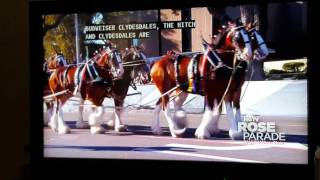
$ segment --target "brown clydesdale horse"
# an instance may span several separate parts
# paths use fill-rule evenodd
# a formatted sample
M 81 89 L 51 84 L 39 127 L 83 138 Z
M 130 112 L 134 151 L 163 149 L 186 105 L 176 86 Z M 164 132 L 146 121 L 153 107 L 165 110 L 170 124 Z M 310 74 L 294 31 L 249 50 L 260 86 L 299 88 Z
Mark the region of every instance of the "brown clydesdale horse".
M 177 88 L 175 91 L 180 94 L 174 101 L 174 112 L 180 110 L 183 103 L 187 97 L 188 93 L 199 94 L 205 96 L 206 107 L 203 118 L 195 133 L 196 137 L 201 139 L 208 138 L 212 135 L 219 133 L 218 124 L 218 120 L 221 113 L 221 102 L 224 95 L 226 93 L 224 98 L 226 105 L 228 119 L 232 123 L 229 132 L 229 136 L 234 139 L 240 138 L 241 134 L 238 130 L 237 122 L 241 121 L 240 106 L 240 102 L 241 88 L 245 80 L 246 61 L 252 60 L 253 53 L 250 39 L 246 29 L 242 28 L 230 28 L 221 35 L 219 43 L 215 44 L 214 50 L 208 46 L 205 47 L 205 53 L 192 58 L 187 56 L 176 56 L 169 53 L 156 62 L 151 69 L 151 76 L 153 81 L 162 95 L 156 105 L 155 112 L 155 118 L 152 124 L 152 131 L 156 134 L 161 134 L 161 130 L 159 124 L 159 114 L 162 108 L 168 123 L 171 134 L 174 138 L 181 135 L 185 132 L 185 127 L 180 127 L 182 123 L 178 124 L 174 117 L 170 112 L 168 104 L 169 100 L 170 90 Z M 221 59 L 223 63 L 218 69 L 212 61 L 213 56 L 209 57 L 207 53 L 215 53 L 216 57 Z M 197 62 L 193 75 L 191 77 L 188 68 L 191 61 Z M 195 85 L 190 85 L 190 77 L 194 78 L 193 79 Z M 191 86 L 197 87 L 197 91 L 189 90 Z M 232 110 L 232 106 L 236 108 L 236 116 Z
M 43 83 L 44 90 L 43 95 L 46 96 L 50 95 L 51 93 L 48 82 L 51 75 L 57 68 L 67 66 L 66 61 L 63 56 L 64 55 L 58 54 L 53 54 L 53 55 L 47 58 L 44 62 L 43 66 L 44 82 L 43 80 L 44 84 Z M 49 119 L 51 116 L 52 115 L 53 103 L 52 101 L 45 101 L 44 103 L 46 108 L 46 110 L 44 113 L 44 125 L 48 125 Z
M 79 90 L 82 99 L 91 101 L 96 111 L 89 116 L 89 124 L 91 127 L 91 133 L 99 133 L 105 130 L 100 126 L 99 121 L 103 113 L 103 109 L 102 104 L 104 97 L 110 96 L 111 89 L 113 82 L 113 80 L 118 74 L 113 71 L 119 72 L 120 66 L 117 60 L 110 49 L 104 49 L 95 57 L 95 61 L 91 60 L 86 63 L 79 66 L 75 65 L 64 67 L 60 67 L 55 70 L 51 75 L 49 79 L 49 86 L 52 93 L 58 93 L 62 91 L 66 90 L 67 92 L 63 94 L 55 96 L 56 103 L 52 110 L 52 115 L 50 119 L 49 125 L 51 128 L 59 133 L 69 133 L 70 131 L 69 127 L 65 123 L 63 117 L 62 107 L 67 100 L 74 95 L 77 90 Z M 79 113 L 79 119 L 77 123 L 77 127 L 83 127 L 84 125 L 82 117 L 82 113 Z M 101 81 L 93 81 L 92 74 L 94 71 L 101 79 Z M 80 106 L 79 109 L 83 108 L 83 106 Z
M 121 116 L 120 118 L 123 108 L 124 100 L 127 95 L 128 90 L 130 85 L 134 87 L 135 89 L 135 85 L 133 81 L 139 73 L 149 73 L 148 68 L 146 64 L 144 62 L 145 56 L 142 50 L 138 47 L 131 46 L 133 47 L 128 48 L 122 52 L 122 61 L 124 70 L 122 78 L 116 79 L 113 84 L 111 96 L 114 100 L 115 108 L 114 114 L 114 118 L 110 121 L 108 121 L 108 126 L 110 127 L 114 127 L 114 130 L 118 132 L 127 130 L 126 129 L 126 128 L 121 121 Z
M 115 107 L 114 115 L 114 119 L 108 122 L 108 127 L 113 127 L 116 132 L 126 131 L 126 126 L 122 123 L 121 119 L 121 115 L 123 108 L 124 100 L 127 95 L 128 90 L 130 85 L 135 86 L 133 80 L 137 75 L 136 71 L 143 73 L 148 72 L 147 68 L 148 68 L 144 61 L 145 56 L 140 48 L 136 47 L 132 47 L 125 50 L 121 53 L 121 58 L 119 51 L 112 54 L 122 66 L 123 70 L 121 77 L 114 79 L 112 85 L 111 90 L 106 97 L 113 98 Z M 86 127 L 81 116 L 77 122 L 77 127 L 82 128 Z M 82 115 L 83 109 L 84 99 L 81 99 L 79 109 L 79 114 Z M 103 132 L 100 126 L 99 134 Z M 93 133 L 98 133 L 98 131 L 90 131 Z

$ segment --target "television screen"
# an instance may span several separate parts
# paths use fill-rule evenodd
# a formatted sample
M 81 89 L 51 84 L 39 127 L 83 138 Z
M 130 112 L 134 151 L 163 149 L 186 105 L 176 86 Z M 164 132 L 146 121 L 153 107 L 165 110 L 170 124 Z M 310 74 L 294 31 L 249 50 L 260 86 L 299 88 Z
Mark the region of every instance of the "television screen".
M 91 13 L 42 14 L 43 36 L 43 69 L 46 80 L 43 86 L 43 136 L 44 157 L 122 159 L 137 159 L 199 161 L 213 161 L 255 163 L 308 164 L 308 147 L 307 143 L 308 127 L 308 97 L 307 90 L 308 82 L 306 77 L 308 60 L 305 48 L 298 45 L 306 41 L 306 2 L 287 2 L 289 3 L 250 4 L 219 7 L 195 7 L 179 9 L 159 9 L 120 11 L 99 11 Z
M 137 10 L 99 11 L 87 13 L 45 13 L 41 14 L 43 56 L 41 60 L 44 83 L 42 87 L 43 97 L 43 157 L 48 158 L 74 158 L 139 160 L 198 161 L 243 163 L 308 164 L 308 95 L 307 91 L 308 81 L 306 76 L 308 63 L 307 48 L 299 45 L 306 43 L 307 23 L 307 2 L 298 2 L 251 4 L 181 8 L 170 8 Z

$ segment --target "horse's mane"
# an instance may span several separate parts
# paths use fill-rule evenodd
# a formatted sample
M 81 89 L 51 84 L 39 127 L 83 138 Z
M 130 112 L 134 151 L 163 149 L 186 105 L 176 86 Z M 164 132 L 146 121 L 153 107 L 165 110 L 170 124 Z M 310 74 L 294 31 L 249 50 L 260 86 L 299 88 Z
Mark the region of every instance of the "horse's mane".
M 95 60 L 95 61 L 99 66 L 104 67 L 106 63 L 103 63 L 109 60 L 108 55 L 109 54 L 105 51 L 101 51 L 98 56 L 100 56 L 96 59 Z

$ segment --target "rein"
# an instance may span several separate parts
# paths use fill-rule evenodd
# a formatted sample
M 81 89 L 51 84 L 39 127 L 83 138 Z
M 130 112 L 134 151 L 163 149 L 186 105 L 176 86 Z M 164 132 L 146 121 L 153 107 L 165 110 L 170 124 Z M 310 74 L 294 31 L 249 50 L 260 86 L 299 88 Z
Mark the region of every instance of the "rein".
M 238 63 L 237 67 L 235 67 L 236 61 L 236 53 L 234 54 L 233 65 L 233 70 L 231 76 L 230 76 L 228 84 L 226 89 L 218 105 L 218 107 L 219 109 L 229 89 L 235 73 L 237 68 L 238 68 L 239 64 Z
M 147 63 L 137 63 L 135 64 L 126 64 L 122 66 L 124 67 L 128 67 L 135 66 L 139 66 Z
M 129 65 L 135 63 L 136 63 L 137 65 L 139 61 L 140 62 L 141 62 L 143 63 L 139 63 L 139 64 L 145 64 L 145 60 L 134 60 L 136 61 L 125 62 L 121 64 L 124 65 Z
M 249 84 L 253 76 L 254 70 L 254 68 L 252 66 L 252 62 L 250 61 L 248 62 L 250 63 L 249 66 L 251 68 L 251 72 L 249 80 L 244 91 L 242 97 L 241 95 L 240 102 L 241 102 L 245 94 Z

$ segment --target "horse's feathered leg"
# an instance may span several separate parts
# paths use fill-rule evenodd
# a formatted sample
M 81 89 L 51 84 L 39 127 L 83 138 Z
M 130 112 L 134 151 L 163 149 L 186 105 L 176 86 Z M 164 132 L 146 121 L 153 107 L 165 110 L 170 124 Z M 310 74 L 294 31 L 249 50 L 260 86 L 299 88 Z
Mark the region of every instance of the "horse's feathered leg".
M 169 96 L 167 95 L 162 97 L 162 105 L 165 117 L 166 117 L 168 124 L 172 137 L 176 137 L 180 136 L 185 132 L 186 128 L 178 129 L 176 124 L 174 120 L 173 122 L 171 111 L 170 113 L 169 99 Z
M 238 127 L 236 123 L 236 120 L 235 119 L 233 110 L 232 105 L 230 101 L 225 101 L 226 113 L 228 119 L 230 123 L 229 135 L 232 139 L 233 135 L 234 134 L 232 133 L 237 132 L 237 127 Z
M 107 123 L 107 126 L 110 128 L 114 128 L 115 124 L 115 113 L 116 112 L 112 113 L 111 118 Z
M 196 130 L 195 135 L 197 138 L 201 139 L 205 139 L 210 138 L 210 133 L 207 127 L 209 122 L 212 121 L 213 116 L 212 115 L 213 111 L 212 110 L 213 107 L 211 101 L 212 103 L 213 99 L 214 98 L 206 96 L 205 98 L 206 100 L 206 105 L 204 114 L 200 124 Z
M 103 115 L 104 112 L 103 107 L 104 106 L 98 106 L 94 109 L 96 109 L 96 111 L 90 114 L 89 117 L 89 125 L 91 126 L 90 128 L 90 132 L 93 134 L 97 134 L 106 132 L 105 131 L 105 130 L 101 125 L 101 119 Z
M 84 103 L 84 99 L 80 97 L 80 101 L 79 104 L 80 102 L 78 109 L 79 110 L 78 117 L 76 124 L 76 127 L 82 129 L 84 129 L 89 128 L 88 124 L 85 123 L 83 119 L 83 113 L 84 105 L 83 107 Z
M 157 135 L 161 135 L 162 133 L 161 127 L 160 126 L 159 117 L 161 109 L 161 98 L 157 101 L 156 106 L 154 112 L 154 117 L 151 127 L 153 134 Z
M 50 121 L 50 119 L 52 116 L 54 108 L 54 103 L 52 102 L 46 102 L 45 105 L 46 105 L 46 109 L 44 113 L 44 125 L 47 126 Z
M 182 128 L 186 127 L 186 117 L 185 113 L 182 109 L 182 106 L 186 99 L 187 99 L 188 95 L 188 93 L 182 91 L 177 93 L 181 93 L 174 99 L 174 115 L 173 119 L 179 128 L 181 127 Z
M 218 107 L 218 100 L 222 99 L 220 98 L 215 98 L 211 96 L 206 96 L 206 106 L 203 118 L 195 133 L 195 136 L 200 139 L 206 139 L 210 138 L 212 133 L 214 134 L 215 133 L 219 132 L 218 125 L 218 121 L 221 113 L 221 109 L 222 108 Z
M 115 118 L 114 123 L 115 121 L 114 127 L 116 132 L 120 132 L 128 130 L 127 129 L 127 128 L 121 121 L 120 117 L 122 112 L 123 106 L 123 99 L 116 99 L 114 100 L 115 104 L 115 110 L 114 115 L 115 113 Z
M 56 103 L 53 103 L 52 112 L 49 123 L 48 124 L 50 128 L 54 131 L 57 131 L 58 122 L 57 121 L 57 101 L 56 99 Z
M 57 125 L 58 127 L 57 118 L 57 108 L 58 100 L 56 96 L 55 99 L 55 104 L 53 101 L 52 112 L 52 113 L 48 124 L 50 128 L 54 131 L 57 131 Z M 52 94 L 54 94 L 56 89 L 58 88 L 57 73 L 56 71 L 52 73 L 49 79 L 49 87 Z
M 222 109 L 222 106 L 218 107 L 218 102 L 216 98 L 214 101 L 213 115 L 212 113 L 213 119 L 210 124 L 208 128 L 209 128 L 209 130 L 210 134 L 214 136 L 215 135 L 221 134 L 220 133 L 220 128 L 219 130 L 218 125 Z
M 231 98 L 229 98 L 225 99 L 225 103 L 227 115 L 228 120 L 229 119 L 231 126 L 229 130 L 229 137 L 233 139 L 242 139 L 242 132 L 239 132 L 238 129 L 238 124 L 241 120 L 240 103 L 240 97 L 241 91 L 239 92 L 234 92 L 233 97 L 233 106 L 235 107 L 232 107 L 231 100 Z M 236 114 L 234 116 L 233 108 L 237 109 L 236 110 Z
M 63 116 L 63 112 L 62 107 L 64 104 L 66 100 L 64 99 L 58 99 L 57 108 L 58 124 L 58 133 L 61 134 L 65 134 L 70 133 L 70 129 L 66 124 L 64 121 Z

